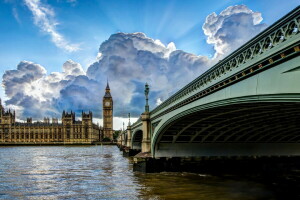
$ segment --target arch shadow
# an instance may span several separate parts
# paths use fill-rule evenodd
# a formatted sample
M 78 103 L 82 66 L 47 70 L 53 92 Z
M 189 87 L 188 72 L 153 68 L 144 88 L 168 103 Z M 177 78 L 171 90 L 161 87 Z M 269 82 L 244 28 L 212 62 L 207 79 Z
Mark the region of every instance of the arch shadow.
M 215 102 L 214 105 L 202 105 L 186 111 L 179 113 L 164 121 L 155 132 L 152 141 L 152 155 L 155 157 L 174 157 L 197 156 L 238 156 L 261 155 L 300 155 L 300 100 L 291 100 L 284 101 L 235 101 Z
M 142 145 L 143 131 L 139 129 L 135 131 L 134 132 L 132 136 L 132 142 L 131 146 L 133 150 L 140 150 L 142 149 Z

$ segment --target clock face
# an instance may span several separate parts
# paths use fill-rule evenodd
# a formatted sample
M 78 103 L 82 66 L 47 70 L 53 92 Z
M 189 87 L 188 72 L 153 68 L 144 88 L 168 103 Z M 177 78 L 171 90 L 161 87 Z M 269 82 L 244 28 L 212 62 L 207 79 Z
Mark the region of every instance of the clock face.
M 105 104 L 105 106 L 110 106 L 110 102 L 108 101 L 106 101 Z

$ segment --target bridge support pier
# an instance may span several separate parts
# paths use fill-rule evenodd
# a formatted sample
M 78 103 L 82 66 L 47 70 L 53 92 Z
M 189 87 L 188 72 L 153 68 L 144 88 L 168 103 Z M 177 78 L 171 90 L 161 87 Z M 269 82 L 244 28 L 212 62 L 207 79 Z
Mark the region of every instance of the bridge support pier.
M 127 142 L 126 146 L 130 148 L 133 148 L 131 147 L 132 141 L 132 137 L 131 126 L 127 126 L 127 139 L 126 144 Z
M 126 157 L 131 157 L 136 155 L 141 151 L 139 150 L 133 149 L 126 147 L 123 149 L 123 156 Z
M 160 158 L 153 158 L 149 156 L 145 155 L 144 157 L 134 157 L 133 171 L 137 171 L 147 173 L 152 173 L 165 171 L 178 172 L 192 172 L 199 173 L 220 175 L 221 174 L 235 174 L 250 175 L 252 174 L 266 176 L 272 176 L 276 174 L 283 174 L 287 172 L 300 169 L 300 156 L 244 156 L 222 157 L 188 157 L 182 158 L 178 157 L 168 158 L 164 157 Z
M 122 132 L 120 139 L 120 146 L 119 147 L 120 151 L 124 151 L 123 150 L 125 147 L 125 143 L 124 138 L 125 140 L 124 135 Z
M 123 147 L 122 149 L 123 153 L 123 156 L 126 157 L 130 157 L 134 156 L 140 152 L 140 150 L 133 149 L 132 142 L 132 135 L 131 126 L 128 126 L 127 129 L 127 139 L 126 143 Z
M 142 144 L 142 148 L 141 152 L 149 152 L 151 151 L 151 147 L 150 132 L 150 117 L 149 112 L 145 112 L 141 114 L 142 122 L 142 127 L 143 133 Z

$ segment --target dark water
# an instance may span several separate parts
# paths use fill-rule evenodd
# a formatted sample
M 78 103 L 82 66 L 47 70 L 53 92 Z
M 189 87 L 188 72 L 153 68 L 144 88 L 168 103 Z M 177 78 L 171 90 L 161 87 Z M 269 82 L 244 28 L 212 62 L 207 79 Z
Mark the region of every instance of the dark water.
M 159 173 L 153 174 L 133 173 L 130 159 L 124 158 L 116 146 L 80 146 L 62 147 L 64 146 L 50 147 L 43 146 L 41 147 L 0 147 L 0 199 L 113 199 L 189 199 L 212 200 L 241 200 L 264 199 L 277 199 L 278 197 L 273 188 L 258 181 L 251 181 L 240 178 L 232 177 L 218 177 L 200 174 L 184 173 Z

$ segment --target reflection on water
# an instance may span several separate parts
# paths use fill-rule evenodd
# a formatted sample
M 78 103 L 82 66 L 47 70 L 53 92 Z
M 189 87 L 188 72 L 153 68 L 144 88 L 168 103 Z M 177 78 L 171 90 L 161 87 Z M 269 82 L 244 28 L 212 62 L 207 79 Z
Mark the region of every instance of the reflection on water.
M 223 200 L 228 199 L 232 200 L 236 199 L 240 200 L 261 199 L 276 199 L 273 192 L 267 187 L 262 184 L 251 181 L 241 180 L 188 173 L 161 173 L 153 174 L 133 173 L 131 164 L 129 159 L 123 157 L 120 151 L 114 146 L 74 146 L 62 147 L 64 146 L 50 147 L 43 146 L 41 147 L 0 147 L 0 199 L 184 199 Z
M 79 147 L 4 147 L 0 148 L 0 158 L 1 162 L 0 167 L 0 198 L 15 199 L 22 199 L 26 198 L 31 199 L 95 199 L 100 198 L 109 199 L 120 199 L 124 197 L 130 199 L 135 198 L 139 186 L 135 184 L 135 179 L 127 160 L 123 158 L 117 148 L 113 146 L 107 146 L 102 149 L 101 146 L 81 146 Z
M 162 173 L 153 175 L 147 174 L 140 174 L 143 184 L 145 188 L 145 192 L 142 192 L 142 196 L 149 196 L 155 197 L 158 199 L 196 199 L 211 200 L 220 199 L 224 200 L 226 199 L 230 200 L 259 199 L 272 199 L 273 196 L 271 192 L 267 191 L 265 187 L 261 184 L 251 182 L 228 180 L 210 176 L 206 176 L 202 175 L 185 173 Z

